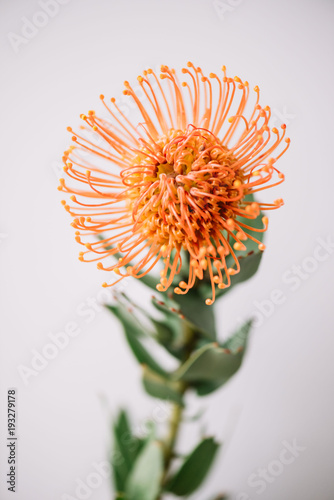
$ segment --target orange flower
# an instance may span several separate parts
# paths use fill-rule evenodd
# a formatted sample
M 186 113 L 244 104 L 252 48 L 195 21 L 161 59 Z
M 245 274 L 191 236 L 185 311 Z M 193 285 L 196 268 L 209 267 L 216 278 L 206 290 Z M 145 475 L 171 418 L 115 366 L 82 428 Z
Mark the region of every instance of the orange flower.
M 157 289 L 162 292 L 175 285 L 176 275 L 180 273 L 182 260 L 187 259 L 189 270 L 187 282 L 181 281 L 174 289 L 175 293 L 184 294 L 193 287 L 195 280 L 208 276 L 212 285 L 212 298 L 205 301 L 211 305 L 215 297 L 215 286 L 221 289 L 230 286 L 230 275 L 240 272 L 240 264 L 234 251 L 246 250 L 245 241 L 252 238 L 263 251 L 264 246 L 250 234 L 248 230 L 264 232 L 267 228 L 268 218 L 263 216 L 263 229 L 255 229 L 237 218 L 256 219 L 262 210 L 276 209 L 284 203 L 278 199 L 271 204 L 248 201 L 245 196 L 279 184 L 284 181 L 284 175 L 276 169 L 275 164 L 289 146 L 290 139 L 284 139 L 286 126 L 281 125 L 281 131 L 269 128 L 270 108 L 259 105 L 259 89 L 255 86 L 256 102 L 248 118 L 244 114 L 249 95 L 249 85 L 238 77 L 228 78 L 224 66 L 222 79 L 212 72 L 207 78 L 200 69 L 189 62 L 182 72 L 188 81 L 179 83 L 175 70 L 165 66 L 161 66 L 160 80 L 150 68 L 137 79 L 147 104 L 146 109 L 129 83 L 125 82 L 124 94 L 133 98 L 144 120 L 135 127 L 122 112 L 112 97 L 110 104 L 100 97 L 112 121 L 98 117 L 93 110 L 81 116 L 85 123 L 82 134 L 76 133 L 72 138 L 74 143 L 64 154 L 64 171 L 72 180 L 71 187 L 61 178 L 59 190 L 72 194 L 73 207 L 62 201 L 66 209 L 74 218 L 72 224 L 76 229 L 76 240 L 86 248 L 78 257 L 83 261 L 98 261 L 98 269 L 113 271 L 120 277 L 109 287 L 127 276 L 143 277 L 162 259 L 163 267 Z M 123 256 L 116 263 L 104 267 L 102 259 L 119 253 Z M 235 260 L 235 268 L 227 268 L 225 258 L 229 254 Z M 81 238 L 85 236 L 100 236 L 100 240 L 84 243 Z M 279 155 L 273 156 L 274 152 L 283 142 Z

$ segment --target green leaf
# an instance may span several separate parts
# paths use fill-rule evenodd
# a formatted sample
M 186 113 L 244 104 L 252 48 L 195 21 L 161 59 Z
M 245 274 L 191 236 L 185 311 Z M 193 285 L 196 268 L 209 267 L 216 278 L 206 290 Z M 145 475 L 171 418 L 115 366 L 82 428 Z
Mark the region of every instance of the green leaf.
M 227 380 L 223 381 L 211 382 L 204 382 L 196 384 L 196 391 L 198 396 L 205 396 L 215 391 L 221 387 Z
M 182 329 L 181 320 L 179 316 L 175 315 L 169 315 L 165 314 L 165 318 L 158 320 L 150 316 L 149 318 L 153 325 L 155 330 L 154 335 L 155 340 L 161 345 L 172 355 L 178 359 L 183 359 L 184 355 L 184 332 Z
M 138 329 L 138 325 L 140 326 L 138 319 L 133 311 L 138 311 L 147 318 L 152 325 L 152 332 L 148 335 L 151 337 L 166 349 L 172 355 L 179 359 L 183 359 L 184 357 L 183 347 L 184 347 L 182 326 L 180 324 L 180 317 L 174 314 L 174 310 L 170 310 L 171 314 L 165 313 L 166 318 L 159 320 L 153 317 L 144 309 L 133 302 L 125 293 L 121 293 L 120 296 L 128 307 L 126 312 L 130 320 L 132 317 L 134 327 L 137 328 L 137 334 L 141 337 L 144 330 L 142 326 Z
M 106 304 L 105 307 L 115 315 L 121 322 L 126 329 L 131 331 L 135 336 L 141 338 L 147 335 L 146 331 L 133 312 L 133 308 L 131 304 L 127 304 L 127 306 L 121 302 L 120 302 L 118 297 L 116 296 L 117 301 L 117 305 Z
M 252 319 L 248 319 L 233 335 L 231 335 L 228 339 L 222 343 L 222 347 L 230 350 L 233 354 L 237 353 L 241 351 L 244 352 L 247 345 L 249 335 L 253 321 Z
M 133 469 L 128 479 L 126 489 L 126 493 L 128 500 L 156 500 L 160 490 L 160 483 L 163 472 L 163 454 L 161 444 L 156 441 L 151 440 L 146 444 L 136 461 Z
M 227 340 L 223 343 L 221 347 L 229 352 L 230 350 L 230 355 L 235 361 L 235 373 L 241 365 L 246 350 L 250 329 L 251 331 L 252 320 L 249 320 L 239 329 Z M 199 396 L 204 396 L 213 392 L 226 383 L 233 374 L 233 373 L 228 377 L 225 376 L 216 380 L 210 381 L 204 381 L 196 384 L 196 391 Z
M 121 410 L 119 414 L 118 420 L 116 420 L 114 427 L 115 437 L 117 441 L 118 446 L 124 458 L 128 468 L 130 470 L 135 460 L 139 450 L 140 446 L 140 439 L 134 436 L 132 433 L 127 414 L 125 410 Z
M 160 283 L 160 279 L 159 277 L 155 277 L 151 275 L 149 273 L 144 276 L 138 279 L 148 287 L 156 291 L 156 285 Z
M 159 300 L 154 296 L 152 296 L 152 303 L 155 308 L 165 316 L 165 322 L 172 331 L 174 340 L 178 339 L 180 344 L 182 344 L 181 340 L 180 335 L 182 328 L 185 323 L 185 317 L 181 312 L 179 308 L 180 307 L 176 308 L 177 304 L 169 299 L 165 293 L 163 300 Z
M 158 342 L 164 345 L 169 345 L 173 340 L 173 331 L 170 327 L 167 321 L 161 320 L 163 321 L 157 320 L 154 318 L 150 317 L 150 319 L 153 324 L 155 328 L 155 337 Z
M 188 360 L 175 371 L 171 377 L 175 380 L 180 380 L 188 382 L 199 388 L 204 384 L 205 388 L 199 389 L 199 393 L 204 394 L 206 387 L 209 393 L 226 382 L 234 375 L 241 365 L 251 325 L 251 321 L 249 321 L 244 325 L 231 337 L 220 346 L 216 343 L 206 344 L 192 353 Z
M 165 314 L 168 320 L 173 319 L 173 320 L 177 319 L 182 331 L 184 332 L 186 326 L 191 327 L 208 339 L 213 341 L 216 340 L 216 334 L 214 312 L 212 307 L 206 305 L 203 297 L 200 292 L 200 287 L 197 289 L 193 288 L 183 295 L 163 293 L 163 300 L 161 301 L 153 297 L 153 305 L 159 310 Z
M 178 369 L 174 372 L 173 377 L 176 380 L 181 380 L 191 382 L 216 381 L 230 378 L 237 370 L 241 363 L 239 354 L 233 355 L 215 343 L 214 344 L 210 343 L 193 352 L 187 361 Z
M 180 359 L 184 359 L 184 348 L 188 340 L 187 335 L 187 331 L 189 331 L 189 326 L 193 326 L 184 316 L 175 302 L 171 301 L 166 295 L 163 300 L 165 301 L 159 300 L 154 295 L 152 298 L 152 303 L 155 308 L 165 316 L 165 318 L 162 322 L 172 331 L 172 339 L 164 341 L 161 337 L 157 339 L 170 353 Z
M 153 326 L 151 336 L 171 354 L 179 359 L 183 359 L 184 355 L 183 350 L 184 345 L 182 325 L 180 323 L 180 316 L 176 314 L 174 308 L 164 312 L 165 318 L 159 320 L 153 317 L 144 309 L 135 304 L 123 293 L 122 295 L 125 301 L 134 308 L 142 313 L 149 321 Z M 169 311 L 172 314 L 168 314 Z
M 146 365 L 155 372 L 163 376 L 167 375 L 166 371 L 160 366 L 150 354 L 139 339 L 142 335 L 146 335 L 145 330 L 140 326 L 139 322 L 136 323 L 131 316 L 131 313 L 121 304 L 116 305 L 108 305 L 106 306 L 122 323 L 125 333 L 126 338 L 133 353 L 139 362 L 140 363 Z
M 201 442 L 185 460 L 181 467 L 169 481 L 166 486 L 166 490 L 178 496 L 188 495 L 192 493 L 201 485 L 208 473 L 212 464 L 217 451 L 219 447 L 219 444 L 215 442 L 213 438 L 206 438 Z
M 181 295 L 173 294 L 171 299 L 166 293 L 163 297 L 163 301 L 157 299 L 153 297 L 153 304 L 157 309 L 165 314 L 170 324 L 171 320 L 177 320 L 179 330 L 184 332 L 188 326 L 204 336 L 206 338 L 210 340 L 216 340 L 216 336 L 214 313 L 213 309 L 205 304 L 205 301 L 199 291 L 200 289 L 190 289 L 187 294 Z
M 184 337 L 181 326 L 177 318 L 174 323 L 173 319 L 156 320 L 155 318 L 150 318 L 155 328 L 155 332 L 154 337 L 156 341 L 166 349 L 169 353 L 175 357 L 180 360 L 184 358 Z
M 235 285 L 243 282 L 249 279 L 256 273 L 258 269 L 263 255 L 263 251 L 258 250 L 248 254 L 245 256 L 240 256 L 239 259 L 240 265 L 240 269 L 239 273 L 231 276 L 231 284 L 229 288 L 221 289 L 223 290 L 217 289 L 217 298 L 229 292 Z M 235 267 L 234 265 L 230 267 Z
M 123 458 L 122 457 L 117 459 L 117 464 L 113 459 L 111 460 L 113 471 L 113 478 L 115 487 L 117 490 L 121 490 L 125 488 L 126 480 L 128 471 L 126 469 Z M 116 452 L 116 448 L 114 451 Z
M 116 460 L 112 460 L 112 464 L 114 476 L 114 481 L 117 491 L 124 491 L 127 477 L 134 463 L 141 446 L 141 440 L 137 438 L 132 434 L 127 415 L 125 411 L 121 410 L 118 417 L 113 425 L 113 431 L 114 437 L 113 450 L 116 455 Z
M 173 294 L 173 299 L 179 306 L 183 314 L 189 323 L 191 324 L 207 338 L 213 341 L 216 340 L 216 334 L 214 312 L 213 308 L 205 304 L 205 300 L 208 296 L 204 298 L 198 290 L 199 289 L 192 289 L 188 291 L 188 293 L 183 295 Z
M 143 384 L 147 393 L 153 397 L 165 400 L 172 401 L 180 405 L 183 405 L 183 401 L 181 391 L 180 393 L 182 387 L 180 383 L 174 382 L 160 376 L 145 367 L 143 374 Z

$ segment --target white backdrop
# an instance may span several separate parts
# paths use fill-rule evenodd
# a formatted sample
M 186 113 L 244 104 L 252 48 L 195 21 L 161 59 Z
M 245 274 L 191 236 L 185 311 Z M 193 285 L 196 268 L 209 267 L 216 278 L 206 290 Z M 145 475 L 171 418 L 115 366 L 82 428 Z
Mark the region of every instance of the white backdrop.
M 120 98 L 124 80 L 134 81 L 141 70 L 161 64 L 180 67 L 190 59 L 207 71 L 218 72 L 223 63 L 231 76 L 236 74 L 261 88 L 261 102 L 272 106 L 275 123 L 286 122 L 293 145 L 280 161 L 280 168 L 286 175 L 286 183 L 267 194 L 267 198 L 284 197 L 285 206 L 271 215 L 264 258 L 259 273 L 245 285 L 235 289 L 217 309 L 220 336 L 230 333 L 237 320 L 253 313 L 258 320 L 243 368 L 225 388 L 202 400 L 205 432 L 217 435 L 225 444 L 211 476 L 195 499 L 203 500 L 220 491 L 230 491 L 232 499 L 301 500 L 333 500 L 334 405 L 333 400 L 333 276 L 334 264 L 332 119 L 333 113 L 333 2 L 329 0 L 220 0 L 126 0 L 57 0 L 46 16 L 41 16 L 43 0 L 1 0 L 1 54 L 2 60 L 1 125 L 1 211 L 0 234 L 1 274 L 1 391 L 0 496 L 2 500 L 62 500 L 86 498 L 106 500 L 111 498 L 109 479 L 96 475 L 96 464 L 106 460 L 109 443 L 110 419 L 120 405 L 126 405 L 135 415 L 134 426 L 151 416 L 164 415 L 164 408 L 144 394 L 140 384 L 140 370 L 124 342 L 120 324 L 99 306 L 101 275 L 93 265 L 79 263 L 70 219 L 60 204 L 62 196 L 57 190 L 62 152 L 69 142 L 65 126 L 79 124 L 79 114 L 99 105 L 99 93 Z M 18 473 L 16 494 L 7 491 L 6 400 L 8 387 L 18 388 Z M 24 382 L 17 369 L 21 365 L 31 368 L 33 357 L 50 343 L 50 334 L 73 331 L 69 344 Z M 299 445 L 293 461 L 279 471 L 275 465 L 287 443 Z M 185 425 L 180 447 L 186 452 L 201 429 L 195 423 Z M 131 281 L 127 288 L 131 295 L 144 302 L 141 285 Z M 257 484 L 259 469 L 277 471 L 264 481 L 265 491 Z M 273 290 L 281 291 L 281 304 L 272 304 Z M 93 487 L 76 491 L 77 485 L 89 482 Z

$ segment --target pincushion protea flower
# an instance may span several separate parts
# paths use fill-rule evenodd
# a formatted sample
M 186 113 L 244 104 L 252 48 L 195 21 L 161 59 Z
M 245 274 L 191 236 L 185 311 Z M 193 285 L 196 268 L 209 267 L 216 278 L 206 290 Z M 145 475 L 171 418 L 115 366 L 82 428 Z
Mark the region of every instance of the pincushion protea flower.
M 150 68 L 137 78 L 147 104 L 147 109 L 129 83 L 125 82 L 124 93 L 135 101 L 143 119 L 136 127 L 130 122 L 112 98 L 109 104 L 101 94 L 100 99 L 109 114 L 111 121 L 98 117 L 93 110 L 81 116 L 85 123 L 81 128 L 85 133 L 76 133 L 72 138 L 74 143 L 64 154 L 64 170 L 72 182 L 71 186 L 61 178 L 59 190 L 72 194 L 73 207 L 62 201 L 66 209 L 74 218 L 72 224 L 76 229 L 76 240 L 86 248 L 78 257 L 83 261 L 97 261 L 99 269 L 115 272 L 118 277 L 109 287 L 127 276 L 142 277 L 153 269 L 161 258 L 164 264 L 157 287 L 160 292 L 165 291 L 172 285 L 176 294 L 184 294 L 194 286 L 196 280 L 208 276 L 212 285 L 212 298 L 207 298 L 206 303 L 211 305 L 215 298 L 215 286 L 221 289 L 230 286 L 230 275 L 240 272 L 240 264 L 234 250 L 246 250 L 245 242 L 248 238 L 258 243 L 260 251 L 265 248 L 249 231 L 266 231 L 268 223 L 267 217 L 262 218 L 263 228 L 257 229 L 240 221 L 240 217 L 250 221 L 258 218 L 261 210 L 271 210 L 280 207 L 284 201 L 277 200 L 270 204 L 250 201 L 244 197 L 281 183 L 285 178 L 274 165 L 288 147 L 290 140 L 285 137 L 286 127 L 269 129 L 270 108 L 259 105 L 259 88 L 255 87 L 256 102 L 247 118 L 244 113 L 249 95 L 249 84 L 238 77 L 228 78 L 224 66 L 221 78 L 212 72 L 207 78 L 200 69 L 189 62 L 182 72 L 187 80 L 180 84 L 175 71 L 167 66 L 161 66 L 160 80 Z M 175 284 L 176 277 L 185 258 L 190 262 L 188 279 Z M 105 266 L 102 262 L 106 257 L 122 253 L 116 264 Z M 100 235 L 100 240 L 82 242 L 83 235 L 90 237 Z M 227 268 L 226 255 L 232 256 L 236 266 Z M 274 151 L 283 144 L 278 154 L 274 157 Z

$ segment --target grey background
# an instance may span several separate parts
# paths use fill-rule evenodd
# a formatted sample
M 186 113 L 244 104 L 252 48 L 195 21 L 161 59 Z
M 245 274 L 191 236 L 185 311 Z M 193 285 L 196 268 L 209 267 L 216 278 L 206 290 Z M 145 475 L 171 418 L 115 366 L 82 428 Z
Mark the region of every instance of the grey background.
M 79 479 L 86 482 L 95 470 L 93 463 L 106 460 L 109 443 L 109 419 L 121 404 L 127 405 L 135 415 L 134 425 L 140 427 L 148 416 L 163 421 L 167 410 L 144 395 L 140 382 L 140 370 L 125 344 L 118 323 L 99 306 L 101 275 L 93 265 L 84 265 L 77 260 L 78 247 L 75 243 L 69 217 L 60 204 L 62 196 L 57 190 L 61 154 L 69 142 L 65 126 L 79 124 L 79 114 L 93 108 L 100 110 L 99 94 L 121 98 L 123 80 L 133 81 L 144 68 L 166 64 L 179 68 L 191 59 L 207 72 L 218 72 L 223 63 L 232 77 L 236 74 L 261 88 L 261 103 L 271 105 L 276 124 L 286 121 L 293 146 L 278 164 L 286 176 L 286 182 L 266 195 L 265 201 L 283 196 L 286 206 L 271 214 L 266 250 L 259 273 L 250 282 L 234 290 L 217 309 L 220 336 L 229 335 L 237 322 L 253 313 L 259 318 L 242 371 L 223 389 L 198 403 L 190 398 L 191 414 L 205 407 L 202 430 L 197 424 L 185 424 L 180 446 L 186 453 L 201 431 L 217 435 L 225 443 L 213 472 L 202 491 L 193 499 L 204 500 L 219 491 L 230 491 L 233 499 L 306 500 L 334 498 L 333 465 L 334 436 L 333 431 L 333 280 L 334 254 L 332 246 L 319 252 L 319 240 L 334 239 L 332 220 L 334 175 L 332 150 L 333 82 L 333 1 L 208 0 L 114 1 L 65 0 L 53 17 L 38 18 L 41 7 L 38 1 L 0 1 L 2 75 L 1 110 L 1 221 L 0 226 L 1 282 L 1 398 L 0 495 L 2 500 L 67 500 L 80 497 L 74 492 Z M 8 386 L 18 388 L 18 482 L 15 496 L 6 490 L 5 405 Z M 31 366 L 34 348 L 40 353 L 50 341 L 49 334 L 63 331 L 73 321 L 81 331 L 47 365 L 24 383 L 18 372 L 19 365 Z M 304 450 L 276 476 L 261 495 L 248 483 L 250 476 L 278 460 L 286 442 L 295 441 Z M 46 24 L 14 49 L 12 33 L 22 36 L 24 18 Z M 85 498 L 104 500 L 110 498 L 109 479 L 105 477 Z M 148 300 L 139 283 L 129 282 L 126 290 L 143 303 Z M 272 305 L 272 290 L 280 290 L 281 303 Z

